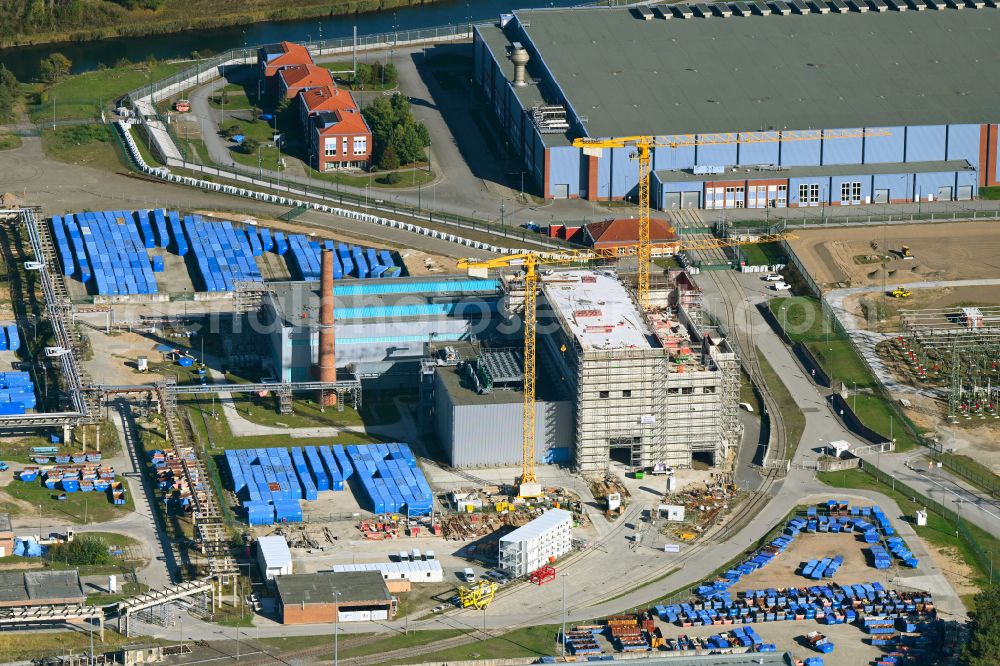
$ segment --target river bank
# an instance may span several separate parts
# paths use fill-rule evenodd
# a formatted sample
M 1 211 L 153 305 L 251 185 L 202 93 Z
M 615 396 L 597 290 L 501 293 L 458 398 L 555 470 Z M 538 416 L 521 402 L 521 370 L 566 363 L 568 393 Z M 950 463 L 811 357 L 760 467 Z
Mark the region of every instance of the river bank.
M 284 0 L 253 0 L 249 2 L 232 3 L 228 0 L 202 0 L 193 3 L 186 0 L 165 0 L 160 8 L 154 10 L 128 9 L 115 5 L 104 12 L 95 12 L 99 16 L 93 20 L 106 20 L 108 24 L 82 28 L 78 24 L 71 29 L 49 31 L 30 34 L 18 34 L 8 38 L 0 38 L 0 48 L 51 45 L 68 42 L 81 42 L 119 38 L 131 38 L 272 22 L 296 21 L 301 19 L 346 17 L 350 15 L 384 13 L 397 9 L 434 4 L 445 0 L 298 0 L 293 6 Z M 386 29 L 391 29 L 391 15 Z
M 329 15 L 330 6 L 338 0 L 303 0 L 290 11 L 316 11 L 319 6 L 326 12 L 319 17 L 260 21 L 239 26 L 228 20 L 220 27 L 149 35 L 141 38 L 131 36 L 85 41 L 71 41 L 0 49 L 0 61 L 22 82 L 37 80 L 39 76 L 39 62 L 57 51 L 72 60 L 71 73 L 77 74 L 113 65 L 123 59 L 135 62 L 152 60 L 167 61 L 191 59 L 195 52 L 202 57 L 232 49 L 286 40 L 304 42 L 349 40 L 356 29 L 359 36 L 399 32 L 401 36 L 413 31 L 452 25 L 466 25 L 471 22 L 494 21 L 504 12 L 538 6 L 564 7 L 580 4 L 580 0 L 384 0 L 383 5 L 397 5 L 382 11 Z M 202 0 L 207 4 L 228 7 L 231 14 L 245 14 L 256 5 L 274 7 L 275 0 Z M 339 0 L 341 4 L 366 2 L 371 3 L 377 0 Z M 172 3 L 183 0 L 163 0 Z

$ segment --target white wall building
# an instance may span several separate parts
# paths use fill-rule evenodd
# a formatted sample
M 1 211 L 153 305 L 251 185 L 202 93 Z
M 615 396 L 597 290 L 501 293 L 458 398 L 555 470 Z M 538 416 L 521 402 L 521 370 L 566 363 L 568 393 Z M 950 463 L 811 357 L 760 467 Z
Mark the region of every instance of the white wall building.
M 499 567 L 503 572 L 512 577 L 525 576 L 549 563 L 550 558 L 557 558 L 569 552 L 572 548 L 572 514 L 562 509 L 551 509 L 531 522 L 502 537 L 499 542 Z
M 273 580 L 276 575 L 289 575 L 293 573 L 293 566 L 291 554 L 284 536 L 265 536 L 258 539 L 257 548 L 257 559 L 261 572 L 266 580 Z
M 335 573 L 369 571 L 376 571 L 382 574 L 384 580 L 388 581 L 395 580 L 407 580 L 413 583 L 420 583 L 443 582 L 443 569 L 439 560 L 428 560 L 426 561 L 347 564 L 334 565 L 330 570 Z

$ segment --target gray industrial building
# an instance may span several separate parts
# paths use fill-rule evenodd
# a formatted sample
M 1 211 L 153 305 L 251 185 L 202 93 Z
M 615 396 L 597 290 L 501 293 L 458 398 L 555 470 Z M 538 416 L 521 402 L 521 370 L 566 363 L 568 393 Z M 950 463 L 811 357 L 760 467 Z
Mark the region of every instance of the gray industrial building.
M 390 278 L 375 280 L 342 280 L 334 285 L 337 368 L 347 368 L 360 378 L 394 377 L 415 387 L 420 361 L 427 343 L 470 340 L 488 334 L 501 294 L 497 280 L 454 277 Z M 271 367 L 275 377 L 283 381 L 308 381 L 318 360 L 319 282 L 269 283 L 261 299 L 256 327 L 267 339 L 271 348 Z
M 467 345 L 452 348 L 462 359 L 460 364 L 442 365 L 433 362 L 425 367 L 433 397 L 424 398 L 424 402 L 432 402 L 434 429 L 448 461 L 453 467 L 508 466 L 519 465 L 522 459 L 523 387 L 523 358 L 519 352 L 483 350 Z M 572 458 L 574 406 L 572 400 L 545 370 L 539 372 L 535 407 L 536 421 L 536 464 L 567 464 Z M 510 364 L 516 364 L 516 377 L 506 377 L 507 381 L 498 381 L 488 388 L 472 377 L 471 370 L 482 360 L 505 356 Z M 490 376 L 497 378 L 502 376 L 494 369 Z M 497 365 L 484 360 L 491 367 Z
M 581 7 L 514 11 L 495 24 L 475 26 L 473 77 L 496 114 L 504 137 L 543 197 L 615 200 L 635 195 L 639 175 L 628 146 L 596 152 L 572 146 L 573 139 L 655 136 L 663 143 L 652 151 L 652 202 L 661 208 L 690 207 L 717 209 L 798 207 L 970 199 L 983 187 L 999 185 L 1000 77 L 994 67 L 1000 13 L 994 1 L 890 0 L 813 0 L 809 2 L 732 2 L 662 4 L 638 8 Z

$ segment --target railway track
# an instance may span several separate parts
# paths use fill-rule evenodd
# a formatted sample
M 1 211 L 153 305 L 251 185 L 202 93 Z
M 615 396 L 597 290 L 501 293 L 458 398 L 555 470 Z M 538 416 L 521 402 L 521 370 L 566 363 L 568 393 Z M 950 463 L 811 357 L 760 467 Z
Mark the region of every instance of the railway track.
M 722 299 L 727 314 L 728 334 L 740 356 L 743 367 L 753 382 L 759 387 L 770 418 L 772 434 L 765 460 L 783 460 L 787 446 L 785 429 L 779 406 L 767 392 L 760 363 L 759 352 L 754 341 L 751 309 L 744 301 L 734 304 L 730 299 Z M 703 556 L 711 548 L 750 521 L 770 499 L 773 486 L 782 477 L 778 468 L 765 468 L 760 486 L 724 523 L 669 563 L 672 568 L 682 567 Z M 404 660 L 494 637 L 494 633 L 475 628 L 464 612 L 443 614 L 438 618 L 470 633 L 419 646 L 359 657 L 340 659 L 349 666 L 366 666 L 392 660 Z M 637 581 L 633 578 L 627 578 L 608 589 L 602 590 L 600 599 L 587 598 L 567 604 L 566 615 L 577 614 L 653 584 L 662 576 L 662 570 L 654 570 L 646 579 Z M 270 661 L 248 662 L 252 664 L 282 663 L 293 664 L 302 659 L 331 653 L 331 645 L 272 656 Z M 742 286 L 729 271 L 713 272 L 721 293 L 742 293 Z M 562 612 L 546 612 L 526 619 L 520 626 L 559 623 Z M 604 542 L 622 535 L 630 521 L 628 515 L 621 517 L 614 527 L 599 541 Z M 562 565 L 568 568 L 592 554 L 597 547 L 575 553 Z M 497 600 L 517 593 L 517 588 L 507 588 L 497 593 Z M 634 505 L 634 511 L 641 511 L 642 506 Z M 505 627 L 504 632 L 517 627 Z

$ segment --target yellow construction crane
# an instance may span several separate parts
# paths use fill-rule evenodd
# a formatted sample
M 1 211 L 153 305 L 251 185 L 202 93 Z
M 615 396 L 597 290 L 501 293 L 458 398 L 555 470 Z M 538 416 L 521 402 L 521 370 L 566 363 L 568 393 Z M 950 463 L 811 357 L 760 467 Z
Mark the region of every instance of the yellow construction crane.
M 652 149 L 660 147 L 671 148 L 686 146 L 806 141 L 890 136 L 889 130 L 859 130 L 834 130 L 776 131 L 737 133 L 722 133 L 668 136 L 659 138 L 651 136 L 630 136 L 608 139 L 575 138 L 573 142 L 574 147 L 582 148 L 587 155 L 599 155 L 604 148 L 622 148 L 631 147 L 635 149 L 631 156 L 638 161 L 639 173 L 638 186 L 639 228 L 637 254 L 638 265 L 637 294 L 640 306 L 644 309 L 648 308 L 651 249 L 650 236 L 650 182 Z
M 486 260 L 466 259 L 458 260 L 458 268 L 484 270 L 523 267 L 524 291 L 524 332 L 522 462 L 521 474 L 517 481 L 519 487 L 517 496 L 527 498 L 540 496 L 542 490 L 535 473 L 535 447 L 536 345 L 538 265 L 565 265 L 615 259 L 619 257 L 616 249 L 589 249 L 551 252 L 513 254 Z M 786 234 L 760 236 L 754 240 L 734 240 L 711 238 L 701 240 L 683 241 L 678 244 L 681 249 L 693 251 L 737 246 L 760 242 L 773 242 L 794 236 Z

